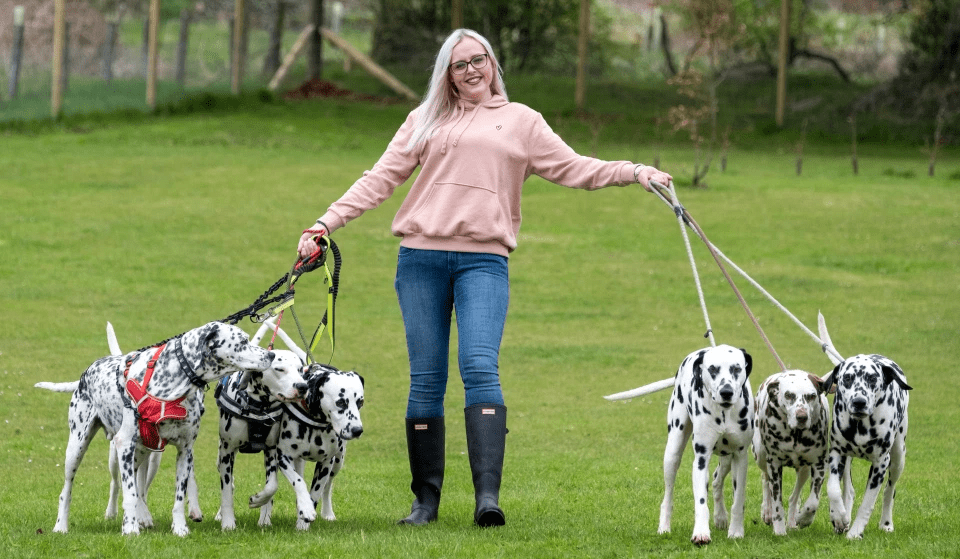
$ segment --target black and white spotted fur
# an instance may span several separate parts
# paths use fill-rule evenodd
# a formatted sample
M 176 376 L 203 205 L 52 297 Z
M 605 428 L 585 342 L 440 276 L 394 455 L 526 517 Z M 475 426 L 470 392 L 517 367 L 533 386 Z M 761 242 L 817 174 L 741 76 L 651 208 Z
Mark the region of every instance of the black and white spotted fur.
M 753 438 L 753 449 L 755 460 L 762 473 L 763 491 L 761 517 L 765 523 L 772 524 L 774 535 L 785 535 L 788 528 L 806 527 L 812 523 L 818 508 L 826 471 L 826 462 L 829 445 L 829 404 L 820 378 L 802 371 L 792 370 L 775 374 L 767 378 L 759 387 L 756 398 L 756 427 Z M 783 507 L 783 467 L 794 468 L 797 472 L 796 485 L 790 497 L 786 516 Z M 810 492 L 801 512 L 798 507 L 799 498 L 806 480 L 810 480 Z
M 173 510 L 173 532 L 182 537 L 189 533 L 184 512 L 187 488 L 193 465 L 193 445 L 199 430 L 200 404 L 196 386 L 183 369 L 188 365 L 199 382 L 210 382 L 238 369 L 261 371 L 269 368 L 274 356 L 273 352 L 249 344 L 248 335 L 235 326 L 212 321 L 201 327 L 188 331 L 169 343 L 158 359 L 153 377 L 148 387 L 149 393 L 162 400 L 174 400 L 185 395 L 186 419 L 159 422 L 159 435 L 178 448 L 175 500 Z M 90 442 L 100 429 L 104 429 L 118 455 L 122 488 L 123 534 L 138 534 L 142 524 L 138 509 L 138 488 L 135 474 L 138 456 L 142 459 L 144 450 L 137 451 L 139 436 L 136 411 L 123 385 L 126 358 L 131 359 L 130 377 L 142 382 L 148 360 L 153 358 L 152 350 L 120 356 L 108 355 L 87 367 L 73 393 L 68 413 L 70 431 L 65 460 L 65 483 L 59 499 L 58 519 L 53 531 L 64 533 L 68 532 L 73 480 Z M 37 387 L 59 391 L 74 383 L 37 383 Z M 181 344 L 185 364 L 177 357 L 174 344 Z
M 884 491 L 879 528 L 887 532 L 894 532 L 893 509 L 897 483 L 904 469 L 908 423 L 909 386 L 903 371 L 894 361 L 881 355 L 861 354 L 844 359 L 825 377 L 826 388 L 836 387 L 831 428 L 831 448 L 829 454 L 830 477 L 827 486 L 832 524 L 837 534 L 846 531 L 848 539 L 861 539 L 878 497 L 885 477 L 888 483 Z M 851 522 L 854 493 L 850 472 L 852 458 L 860 458 L 871 462 L 866 488 L 856 518 Z M 833 347 L 821 315 L 820 320 L 820 334 L 825 347 Z
M 278 488 L 277 469 L 281 471 L 292 485 L 297 498 L 298 519 L 296 529 L 307 530 L 316 516 L 315 507 L 320 504 L 320 517 L 330 522 L 336 519 L 332 503 L 332 489 L 334 478 L 343 466 L 347 442 L 361 436 L 363 432 L 360 410 L 364 403 L 363 377 L 352 371 L 342 371 L 327 365 L 313 364 L 305 376 L 308 386 L 307 398 L 301 403 L 287 403 L 280 422 L 279 437 L 276 446 L 265 450 L 266 484 L 263 490 L 250 498 L 250 507 L 261 507 L 259 525 L 266 526 L 271 524 L 272 499 Z M 316 462 L 312 483 L 308 489 L 303 476 L 306 461 Z
M 658 534 L 671 532 L 674 487 L 677 473 L 685 446 L 691 438 L 694 451 L 693 472 L 693 485 L 695 520 L 691 541 L 698 545 L 710 543 L 708 492 L 710 481 L 708 468 L 711 455 L 716 453 L 721 458 L 713 476 L 714 523 L 717 528 L 728 528 L 728 538 L 742 538 L 744 534 L 744 511 L 746 478 L 749 462 L 749 449 L 754 429 L 754 413 L 753 396 L 749 381 L 753 358 L 743 350 L 726 344 L 694 351 L 683 360 L 672 383 L 667 379 L 630 391 L 605 397 L 612 400 L 638 396 L 674 386 L 667 416 L 668 436 L 664 456 L 664 476 L 665 492 L 661 507 Z M 729 520 L 724 502 L 723 485 L 725 477 L 733 470 L 733 501 Z
M 243 373 L 235 373 L 226 378 L 218 390 L 219 428 L 220 443 L 218 465 L 221 484 L 221 506 L 217 516 L 221 521 L 221 526 L 224 531 L 234 530 L 236 526 L 234 507 L 234 470 L 236 453 L 251 441 L 250 430 L 253 423 L 260 421 L 268 425 L 269 430 L 264 443 L 268 446 L 276 446 L 280 434 L 282 403 L 309 396 L 309 387 L 302 375 L 304 363 L 297 353 L 289 350 L 276 350 L 272 367 L 284 367 L 288 372 L 288 379 L 296 389 L 293 393 L 275 393 L 256 376 L 245 377 Z

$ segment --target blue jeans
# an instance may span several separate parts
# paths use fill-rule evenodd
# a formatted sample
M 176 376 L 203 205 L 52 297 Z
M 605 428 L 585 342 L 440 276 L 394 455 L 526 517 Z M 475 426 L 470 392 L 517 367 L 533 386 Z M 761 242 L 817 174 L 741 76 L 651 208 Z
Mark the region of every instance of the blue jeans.
M 449 347 L 452 313 L 456 311 L 458 335 L 458 364 L 465 391 L 465 406 L 504 403 L 498 375 L 498 356 L 505 323 L 509 298 L 509 283 L 507 258 L 499 255 L 411 249 L 402 246 L 399 253 L 395 286 L 404 323 L 409 357 L 411 382 L 406 418 L 431 418 L 444 416 L 444 399 L 448 376 Z

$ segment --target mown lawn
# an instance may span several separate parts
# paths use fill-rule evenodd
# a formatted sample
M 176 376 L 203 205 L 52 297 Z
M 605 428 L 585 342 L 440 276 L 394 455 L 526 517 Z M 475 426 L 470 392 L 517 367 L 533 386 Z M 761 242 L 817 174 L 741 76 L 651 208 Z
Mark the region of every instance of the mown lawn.
M 410 505 L 403 424 L 407 379 L 402 327 L 392 285 L 397 245 L 388 228 L 406 187 L 381 207 L 335 234 L 344 258 L 334 365 L 357 370 L 366 378 L 365 435 L 352 443 L 333 495 L 338 522 L 317 522 L 309 533 L 296 533 L 293 494 L 282 481 L 272 528 L 257 528 L 257 513 L 238 506 L 238 531 L 223 534 L 213 517 L 219 505 L 214 404 L 211 395 L 197 449 L 197 475 L 205 518 L 184 541 L 169 533 L 173 480 L 172 456 L 166 457 L 150 497 L 157 527 L 137 537 L 121 537 L 119 520 L 105 521 L 107 442 L 96 439 L 78 475 L 69 535 L 52 534 L 62 481 L 68 397 L 32 388 L 34 382 L 75 380 L 89 363 L 107 353 L 104 325 L 112 321 L 124 350 L 136 349 L 247 306 L 291 265 L 298 234 L 375 162 L 408 108 L 327 101 L 293 105 L 273 103 L 252 110 L 109 120 L 0 135 L 0 305 L 7 313 L 0 325 L 0 464 L 0 541 L 14 557 L 91 556 L 274 557 L 278 556 L 479 557 L 795 556 L 866 557 L 955 557 L 960 529 L 953 506 L 960 498 L 956 468 L 959 389 L 948 378 L 958 357 L 960 252 L 960 160 L 948 150 L 935 178 L 926 177 L 926 156 L 916 147 L 875 143 L 860 146 L 860 175 L 852 175 L 846 145 L 808 145 L 802 177 L 795 176 L 792 140 L 776 137 L 732 147 L 726 172 L 711 171 L 708 189 L 680 188 L 680 199 L 717 245 L 811 328 L 822 310 L 840 353 L 877 352 L 897 360 L 913 385 L 907 468 L 899 484 L 893 535 L 878 531 L 876 510 L 862 542 L 848 542 L 831 530 L 825 497 L 813 526 L 777 539 L 760 520 L 759 469 L 750 465 L 745 539 L 731 542 L 718 530 L 708 548 L 694 549 L 689 543 L 693 520 L 688 451 L 679 478 L 672 535 L 657 536 L 667 393 L 627 402 L 606 402 L 601 396 L 670 376 L 686 353 L 708 344 L 690 270 L 674 214 L 636 186 L 589 193 L 562 189 L 534 177 L 526 183 L 520 247 L 511 258 L 511 305 L 500 363 L 510 427 L 502 500 L 509 524 L 499 531 L 472 528 L 472 496 L 463 430 L 461 385 L 454 370 L 448 390 L 447 476 L 439 523 L 419 531 L 393 525 Z M 754 356 L 753 388 L 778 368 L 702 245 L 694 245 L 717 342 L 743 346 Z M 815 343 L 741 279 L 738 284 L 787 366 L 822 374 L 831 366 Z M 656 155 L 683 185 L 693 168 L 692 152 L 681 142 L 625 136 L 619 123 L 595 145 L 599 157 L 650 160 Z M 296 304 L 302 321 L 315 324 L 323 313 L 320 277 L 302 279 Z M 572 115 L 559 110 L 548 119 L 579 151 L 593 150 L 593 135 Z M 237 463 L 239 505 L 263 483 L 259 457 L 242 456 Z M 867 465 L 855 463 L 859 495 Z

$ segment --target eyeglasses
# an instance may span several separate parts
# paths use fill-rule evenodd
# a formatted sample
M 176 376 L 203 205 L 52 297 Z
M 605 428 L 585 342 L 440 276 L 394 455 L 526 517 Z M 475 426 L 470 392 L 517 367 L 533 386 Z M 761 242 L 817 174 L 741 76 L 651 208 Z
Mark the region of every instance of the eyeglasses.
M 457 75 L 465 73 L 470 65 L 477 69 L 483 68 L 486 65 L 488 54 L 480 54 L 473 57 L 469 61 L 458 61 L 450 64 L 450 68 L 453 74 Z

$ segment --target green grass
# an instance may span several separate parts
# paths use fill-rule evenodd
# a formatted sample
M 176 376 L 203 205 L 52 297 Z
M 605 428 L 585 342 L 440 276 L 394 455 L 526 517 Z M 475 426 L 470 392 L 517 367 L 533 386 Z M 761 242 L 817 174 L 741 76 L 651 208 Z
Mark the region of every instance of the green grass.
M 394 526 L 411 504 L 402 424 L 408 380 L 402 326 L 392 286 L 397 246 L 388 226 L 407 188 L 334 236 L 344 256 L 335 365 L 358 370 L 366 379 L 365 436 L 352 443 L 334 494 L 337 523 L 317 522 L 309 533 L 296 533 L 293 493 L 282 481 L 272 528 L 260 529 L 242 502 L 262 484 L 260 458 L 241 455 L 237 469 L 238 531 L 224 534 L 213 517 L 219 504 L 214 403 L 210 397 L 197 447 L 197 474 L 204 517 L 184 542 L 170 533 L 174 459 L 166 457 L 149 499 L 158 526 L 138 537 L 121 537 L 119 521 L 105 519 L 107 442 L 95 439 L 76 480 L 69 535 L 53 534 L 66 438 L 67 396 L 34 390 L 34 382 L 75 380 L 89 363 L 107 353 L 104 324 L 111 320 L 124 350 L 138 348 L 245 307 L 290 267 L 298 234 L 375 162 L 409 108 L 326 101 L 291 105 L 275 102 L 204 113 L 112 116 L 9 128 L 0 139 L 0 305 L 7 313 L 0 330 L 0 454 L 0 539 L 9 556 L 198 557 L 350 556 L 355 557 L 797 557 L 956 556 L 960 526 L 954 511 L 960 498 L 956 469 L 960 390 L 949 378 L 958 357 L 960 236 L 960 160 L 948 150 L 934 178 L 927 178 L 925 155 L 910 144 L 862 144 L 859 175 L 853 177 L 844 143 L 810 143 L 801 177 L 795 176 L 791 137 L 757 133 L 731 148 L 727 172 L 711 171 L 708 189 L 680 189 L 681 200 L 715 243 L 810 327 L 822 310 L 840 353 L 879 352 L 899 362 L 913 387 L 907 468 L 899 484 L 893 535 L 877 530 L 877 510 L 861 543 L 832 534 L 825 498 L 813 526 L 777 539 L 759 519 L 759 471 L 750 465 L 745 539 L 733 542 L 715 530 L 713 545 L 696 551 L 689 543 L 693 520 L 688 451 L 679 478 L 672 535 L 657 536 L 667 393 L 628 402 L 607 403 L 601 396 L 671 376 L 684 355 L 706 344 L 702 316 L 675 217 L 657 199 L 634 186 L 591 193 L 565 190 L 533 177 L 526 185 L 520 247 L 511 258 L 511 307 L 500 361 L 510 429 L 501 502 L 509 520 L 503 529 L 482 531 L 472 527 L 472 494 L 463 431 L 461 383 L 453 370 L 448 391 L 448 465 L 439 523 L 421 530 Z M 754 356 L 753 388 L 778 367 L 700 244 L 694 244 L 717 342 L 745 346 Z M 636 102 L 600 133 L 599 157 L 650 160 L 654 156 L 684 184 L 693 168 L 690 150 L 675 138 L 652 139 L 633 130 L 650 108 Z M 814 342 L 740 279 L 739 286 L 787 366 L 822 374 L 831 367 Z M 557 130 L 581 153 L 593 149 L 592 135 L 565 103 L 520 86 L 512 97 L 543 110 Z M 299 283 L 297 309 L 304 323 L 318 322 L 324 305 L 319 277 L 308 276 Z M 546 81 L 555 99 L 573 99 L 563 80 Z M 854 470 L 860 494 L 867 467 L 857 462 Z M 652 99 L 627 88 L 618 94 Z M 617 100 L 595 94 L 613 110 Z

